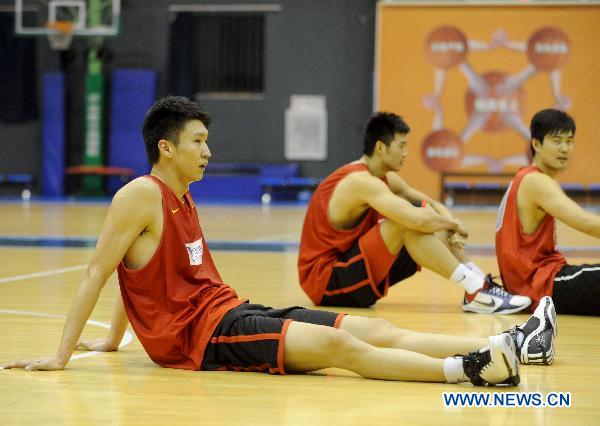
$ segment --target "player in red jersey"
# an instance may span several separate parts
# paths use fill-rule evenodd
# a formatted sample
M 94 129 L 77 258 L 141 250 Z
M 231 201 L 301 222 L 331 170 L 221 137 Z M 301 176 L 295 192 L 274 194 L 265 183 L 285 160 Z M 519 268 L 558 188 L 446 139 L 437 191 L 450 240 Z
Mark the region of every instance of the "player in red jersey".
M 485 339 L 418 333 L 400 329 L 385 320 L 293 307 L 278 310 L 240 300 L 234 290 L 223 283 L 213 262 L 199 223 L 196 207 L 188 192 L 190 183 L 201 180 L 211 155 L 207 144 L 209 117 L 196 103 L 180 97 L 167 97 L 156 102 L 146 115 L 143 132 L 149 161 L 152 165 L 151 175 L 138 178 L 124 186 L 114 197 L 88 268 L 69 311 L 59 349 L 55 355 L 47 358 L 15 361 L 2 368 L 24 368 L 28 370 L 59 370 L 64 368 L 76 347 L 99 351 L 116 351 L 129 321 L 144 348 L 154 362 L 165 367 L 202 370 L 264 371 L 272 373 L 305 372 L 331 367 L 347 369 L 368 378 L 453 383 L 469 381 L 477 385 L 516 385 L 519 381 L 518 362 L 514 340 L 508 332 Z M 89 341 L 78 340 L 106 281 L 117 268 L 121 295 L 117 303 L 108 337 Z M 467 353 L 456 358 L 455 353 Z M 552 337 L 547 344 L 554 345 Z
M 465 289 L 462 310 L 480 313 L 511 313 L 523 310 L 532 302 L 529 298 L 508 293 L 470 261 L 464 251 L 464 239 L 468 235 L 463 225 L 440 203 L 408 185 L 398 174 L 406 159 L 409 127 L 399 116 L 389 113 L 378 113 L 370 118 L 365 131 L 363 157 L 336 170 L 319 185 L 310 202 L 303 226 L 298 264 L 300 284 L 315 305 L 367 307 L 386 295 L 390 286 L 413 275 L 421 265 L 461 285 Z
M 570 165 L 574 147 L 575 122 L 567 113 L 553 109 L 545 109 L 535 114 L 531 122 L 531 147 L 533 161 L 531 165 L 520 170 L 510 184 L 500 205 L 496 229 L 496 253 L 503 282 L 508 290 L 529 296 L 533 301 L 533 310 L 542 296 L 552 296 L 558 313 L 593 315 L 600 315 L 600 264 L 569 265 L 563 255 L 556 250 L 555 231 L 555 218 L 575 229 L 600 239 L 600 216 L 584 210 L 566 195 L 556 180 L 556 176 Z

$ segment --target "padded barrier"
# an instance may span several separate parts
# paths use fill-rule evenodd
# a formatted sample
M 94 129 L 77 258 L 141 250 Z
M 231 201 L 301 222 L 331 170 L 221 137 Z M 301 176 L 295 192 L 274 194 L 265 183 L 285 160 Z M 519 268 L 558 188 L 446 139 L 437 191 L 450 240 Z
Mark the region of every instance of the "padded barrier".
M 66 138 L 65 119 L 65 79 L 63 74 L 59 72 L 51 72 L 43 74 L 43 101 L 42 134 L 42 195 L 50 197 L 55 197 L 64 195 L 65 142 Z
M 147 111 L 156 99 L 157 72 L 150 69 L 117 69 L 112 72 L 110 102 L 110 122 L 108 154 L 107 165 L 114 167 L 124 167 L 134 170 L 134 177 L 149 173 L 150 168 L 146 158 L 146 153 L 141 131 L 144 118 Z M 122 185 L 121 179 L 115 177 L 108 178 L 107 191 L 112 194 L 117 191 Z

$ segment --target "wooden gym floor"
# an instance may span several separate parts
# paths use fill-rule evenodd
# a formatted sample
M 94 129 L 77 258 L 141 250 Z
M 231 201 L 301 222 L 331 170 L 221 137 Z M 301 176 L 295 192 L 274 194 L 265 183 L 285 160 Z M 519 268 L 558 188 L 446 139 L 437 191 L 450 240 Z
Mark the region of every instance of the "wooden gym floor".
M 135 337 L 129 333 L 120 352 L 80 357 L 59 372 L 0 371 L 0 424 L 117 424 L 138 425 L 158 424 L 365 425 L 429 424 L 458 423 L 465 425 L 560 424 L 600 424 L 598 397 L 600 370 L 600 318 L 560 316 L 556 363 L 551 367 L 522 366 L 520 388 L 474 388 L 468 385 L 408 383 L 367 380 L 341 370 L 332 369 L 306 375 L 270 376 L 264 373 L 194 372 L 161 368 L 151 362 Z M 58 348 L 64 318 L 100 228 L 108 204 L 99 203 L 36 203 L 0 202 L 0 364 L 16 359 L 51 355 Z M 224 281 L 236 288 L 240 296 L 270 306 L 311 305 L 299 287 L 296 272 L 297 246 L 305 207 L 199 206 L 201 224 Z M 427 270 L 391 289 L 389 296 L 370 309 L 346 309 L 351 314 L 385 317 L 399 326 L 420 331 L 479 336 L 496 334 L 527 318 L 525 314 L 502 316 L 464 314 L 460 307 L 462 290 Z M 552 392 L 571 392 L 571 407 L 446 408 L 441 395 L 448 391 L 497 393 L 506 392 L 540 392 L 543 397 Z M 498 273 L 493 253 L 494 211 L 457 211 L 471 231 L 470 244 L 476 254 L 472 257 L 486 271 Z M 559 245 L 567 247 L 571 263 L 600 262 L 599 241 L 563 227 L 558 228 Z M 84 332 L 84 339 L 105 336 L 118 286 L 114 275 L 107 284 Z

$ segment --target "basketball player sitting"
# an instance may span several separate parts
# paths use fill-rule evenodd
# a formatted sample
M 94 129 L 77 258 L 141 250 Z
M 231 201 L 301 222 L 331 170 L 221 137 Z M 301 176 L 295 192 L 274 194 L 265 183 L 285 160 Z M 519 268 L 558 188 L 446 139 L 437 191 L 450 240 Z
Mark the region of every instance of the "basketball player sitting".
M 532 316 L 524 326 L 486 339 L 418 333 L 398 328 L 385 320 L 294 307 L 274 309 L 240 299 L 234 289 L 222 282 L 200 227 L 197 208 L 189 193 L 189 183 L 201 180 L 211 155 L 207 144 L 209 117 L 196 103 L 180 97 L 167 97 L 156 102 L 146 115 L 143 132 L 148 158 L 152 166 L 151 174 L 135 179 L 119 190 L 113 199 L 91 260 L 69 311 L 58 351 L 52 357 L 15 361 L 2 368 L 24 368 L 28 370 L 59 370 L 65 367 L 76 347 L 99 351 L 117 351 L 129 321 L 147 354 L 154 362 L 165 367 L 198 370 L 264 371 L 269 373 L 306 372 L 331 367 L 346 369 L 368 378 L 395 380 L 456 383 L 465 381 L 478 385 L 516 385 L 519 381 L 519 363 L 516 351 L 531 353 L 543 352 L 549 360 L 554 351 L 555 325 L 551 300 Z M 108 337 L 88 341 L 78 340 L 104 285 L 116 268 L 121 292 L 118 297 Z
M 535 114 L 531 122 L 531 149 L 533 160 L 530 166 L 522 168 L 516 175 L 507 189 L 499 209 L 496 231 L 496 252 L 503 283 L 510 291 L 529 296 L 533 301 L 533 310 L 542 296 L 552 296 L 558 313 L 590 315 L 600 315 L 600 264 L 569 265 L 562 254 L 556 250 L 555 231 L 555 218 L 575 229 L 593 237 L 600 238 L 600 216 L 584 210 L 565 194 L 556 180 L 556 176 L 569 166 L 574 148 L 575 122 L 567 113 L 553 109 L 545 109 Z
M 463 225 L 445 206 L 407 184 L 398 174 L 406 160 L 409 126 L 397 115 L 390 113 L 377 113 L 368 120 L 364 137 L 364 155 L 358 160 L 338 168 L 320 184 L 310 201 L 303 226 L 298 264 L 301 287 L 316 305 L 368 307 L 388 293 L 389 287 L 411 276 L 423 266 L 459 284 L 465 291 L 462 307 L 464 311 L 482 313 L 505 314 L 521 311 L 530 305 L 531 298 L 510 294 L 497 284 L 468 258 L 464 250 L 464 243 L 468 233 Z

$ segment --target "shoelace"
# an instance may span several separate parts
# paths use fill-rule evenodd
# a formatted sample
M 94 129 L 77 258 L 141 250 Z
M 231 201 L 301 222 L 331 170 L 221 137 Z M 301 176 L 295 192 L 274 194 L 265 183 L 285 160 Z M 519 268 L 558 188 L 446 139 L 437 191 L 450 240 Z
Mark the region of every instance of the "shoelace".
M 490 283 L 488 287 L 487 292 L 492 294 L 503 298 L 507 297 L 511 297 L 511 295 L 507 292 L 499 285 L 495 283 Z
M 480 376 L 489 366 L 491 362 L 491 358 L 489 348 L 482 352 L 476 351 L 467 354 L 463 359 L 463 366 L 466 374 L 474 385 L 482 386 L 487 382 Z

